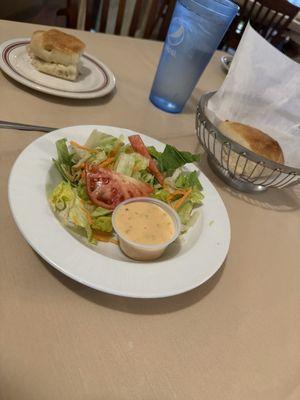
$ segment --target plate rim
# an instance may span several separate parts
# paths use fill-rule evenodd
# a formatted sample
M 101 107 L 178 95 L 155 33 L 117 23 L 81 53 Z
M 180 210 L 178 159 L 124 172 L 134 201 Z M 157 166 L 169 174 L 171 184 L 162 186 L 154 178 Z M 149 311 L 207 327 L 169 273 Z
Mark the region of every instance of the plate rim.
M 14 38 L 5 41 L 0 44 L 0 68 L 11 78 L 23 85 L 40 92 L 60 97 L 76 99 L 81 100 L 102 97 L 110 93 L 116 87 L 116 78 L 112 71 L 100 60 L 88 53 L 82 55 L 97 65 L 97 66 L 108 79 L 108 83 L 105 87 L 93 90 L 95 91 L 83 92 L 66 91 L 59 89 L 53 88 L 34 81 L 28 78 L 12 68 L 4 59 L 4 53 L 7 49 L 8 46 L 19 44 L 25 46 L 30 42 L 30 38 L 26 37 L 20 37 Z
M 35 251 L 49 264 L 65 275 L 74 280 L 94 289 L 107 293 L 125 297 L 136 298 L 162 298 L 177 295 L 191 290 L 201 285 L 213 276 L 222 266 L 227 256 L 229 249 L 231 237 L 231 231 L 230 222 L 227 210 L 221 197 L 215 187 L 202 171 L 197 167 L 215 193 L 223 209 L 223 215 L 225 222 L 225 249 L 217 266 L 202 280 L 195 282 L 191 285 L 183 286 L 176 290 L 172 289 L 159 294 L 155 292 L 149 293 L 139 293 L 126 289 L 126 291 L 100 286 L 77 276 L 67 270 L 55 260 L 51 259 L 51 257 L 40 250 L 30 235 L 26 230 L 17 216 L 14 203 L 13 194 L 13 184 L 14 176 L 19 166 L 20 161 L 29 150 L 28 149 L 45 140 L 52 138 L 51 143 L 59 137 L 66 136 L 65 130 L 73 130 L 82 128 L 89 129 L 89 133 L 94 129 L 104 130 L 108 128 L 118 129 L 128 131 L 133 134 L 138 133 L 150 140 L 164 146 L 164 143 L 153 138 L 134 131 L 130 129 L 114 127 L 105 125 L 80 125 L 76 126 L 63 128 L 53 131 L 34 140 L 21 152 L 15 161 L 9 175 L 8 186 L 8 193 L 9 205 L 15 222 L 17 226 L 24 238 Z M 125 263 L 123 261 L 110 259 L 110 264 Z M 105 261 L 109 257 L 99 254 Z M 86 139 L 89 134 L 85 133 L 82 138 Z M 53 219 L 57 221 L 59 225 L 61 225 L 53 214 Z M 51 166 L 50 158 L 51 154 L 49 154 L 49 166 Z M 185 253 L 179 257 L 188 257 Z M 68 237 L 74 237 L 69 233 L 67 233 Z M 133 264 L 129 261 L 124 261 L 128 264 Z M 154 264 L 148 262 L 147 265 Z M 87 246 L 82 245 L 84 249 Z M 42 195 L 46 197 L 46 193 Z M 43 182 L 45 187 L 46 182 Z M 66 230 L 61 226 L 64 231 Z

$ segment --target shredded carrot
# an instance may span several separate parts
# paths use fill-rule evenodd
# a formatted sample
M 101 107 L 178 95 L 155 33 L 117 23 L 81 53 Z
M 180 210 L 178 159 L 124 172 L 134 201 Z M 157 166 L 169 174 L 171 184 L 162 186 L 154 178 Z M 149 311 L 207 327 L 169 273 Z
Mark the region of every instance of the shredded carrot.
M 76 147 L 82 150 L 85 150 L 91 153 L 97 153 L 97 150 L 91 149 L 85 146 L 81 145 L 74 141 L 70 141 L 70 144 L 74 147 Z
M 98 241 L 107 242 L 112 242 L 110 243 L 118 244 L 118 242 L 112 235 L 112 234 L 104 232 L 97 230 L 93 230 L 93 238 Z
M 73 224 L 78 225 L 78 220 L 73 216 L 72 220 Z
M 122 145 L 122 143 L 121 142 L 117 142 L 114 146 L 110 152 L 108 157 L 113 157 L 115 156 Z
M 115 158 L 113 157 L 108 157 L 108 158 L 97 165 L 100 167 L 105 167 L 113 162 Z
M 83 210 L 82 210 L 85 214 L 87 218 L 87 220 L 89 224 L 90 225 L 91 225 L 93 221 L 92 222 L 92 217 L 88 210 L 84 208 L 84 204 L 85 204 L 83 200 L 81 198 L 80 201 L 83 206 Z M 76 220 L 76 224 L 78 225 L 78 223 Z
M 181 189 L 178 189 L 174 191 L 175 192 L 170 193 L 167 199 L 168 202 L 171 202 L 174 197 L 178 195 L 183 195 L 185 194 L 185 190 Z
M 174 209 L 178 209 L 184 202 L 189 195 L 190 195 L 192 191 L 191 187 L 190 189 L 188 189 L 180 199 L 176 201 L 176 202 L 173 207 Z

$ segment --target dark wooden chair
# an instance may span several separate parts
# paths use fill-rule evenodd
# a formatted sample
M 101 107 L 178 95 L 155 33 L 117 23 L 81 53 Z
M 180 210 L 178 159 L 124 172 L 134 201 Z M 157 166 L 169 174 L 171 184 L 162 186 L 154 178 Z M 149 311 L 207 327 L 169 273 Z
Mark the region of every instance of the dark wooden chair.
M 152 0 L 148 7 L 146 19 L 141 37 L 149 39 L 164 40 L 167 32 L 172 15 L 177 0 Z M 85 21 L 85 29 L 99 31 L 105 33 L 107 29 L 109 14 L 110 0 L 87 0 L 86 16 Z M 144 10 L 142 0 L 136 0 L 128 30 L 125 35 L 134 37 L 141 28 L 141 24 Z M 58 11 L 58 15 L 66 15 L 66 26 L 70 28 L 76 28 L 78 15 L 79 0 L 67 0 L 67 8 Z M 125 11 L 127 0 L 119 0 L 118 8 L 113 33 L 117 35 L 121 34 L 122 28 L 124 21 Z
M 223 50 L 227 50 L 229 48 L 236 49 L 249 20 L 250 21 L 255 30 L 263 36 L 267 40 L 277 46 L 282 39 L 282 35 L 294 17 L 298 14 L 299 8 L 285 0 L 244 0 L 244 1 L 237 16 L 234 20 L 222 41 L 220 46 Z

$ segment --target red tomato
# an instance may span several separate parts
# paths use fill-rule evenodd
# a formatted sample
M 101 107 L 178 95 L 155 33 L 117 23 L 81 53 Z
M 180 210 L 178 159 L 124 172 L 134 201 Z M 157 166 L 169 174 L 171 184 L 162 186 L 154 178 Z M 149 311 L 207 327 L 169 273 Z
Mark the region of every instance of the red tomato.
M 153 190 L 152 186 L 127 176 L 115 172 L 109 169 L 94 166 L 87 164 L 85 170 L 86 185 L 89 198 L 95 205 L 109 209 L 114 209 L 121 201 L 134 197 L 145 197 L 150 195 Z
M 148 151 L 148 150 L 143 141 L 139 135 L 133 135 L 128 137 L 129 141 L 134 150 L 146 158 L 149 159 L 149 169 L 151 173 L 155 176 L 161 185 L 163 185 L 164 178 L 160 171 L 158 169 L 155 162 L 152 158 Z

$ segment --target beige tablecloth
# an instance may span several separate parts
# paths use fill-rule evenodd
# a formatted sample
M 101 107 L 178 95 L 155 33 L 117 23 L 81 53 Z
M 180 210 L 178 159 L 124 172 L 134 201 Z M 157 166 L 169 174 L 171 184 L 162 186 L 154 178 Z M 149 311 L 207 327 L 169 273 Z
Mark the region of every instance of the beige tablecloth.
M 0 400 L 81 400 L 85 399 L 126 400 L 192 400 L 298 400 L 300 396 L 300 299 L 299 280 L 300 187 L 271 191 L 258 195 L 243 194 L 230 189 L 211 173 L 203 156 L 201 167 L 217 188 L 228 210 L 233 233 L 227 260 L 217 274 L 202 286 L 190 292 L 166 299 L 144 300 L 122 298 L 98 292 L 71 280 L 47 265 L 28 245 L 12 220 L 7 201 L 7 181 L 10 169 L 18 154 L 41 134 L 0 129 L 0 216 L 1 224 L 0 247 Z M 199 150 L 194 131 L 194 113 L 197 100 L 202 90 L 218 88 L 224 78 L 219 61 L 219 52 L 215 55 L 183 113 L 172 116 L 153 107 L 147 98 L 161 49 L 160 43 L 81 32 L 76 33 L 86 42 L 90 53 L 107 63 L 116 74 L 117 88 L 113 94 L 103 99 L 83 101 L 68 100 L 49 96 L 25 88 L 0 73 L 1 102 L 0 119 L 61 127 L 69 125 L 92 123 L 115 125 L 137 130 L 187 150 Z M 16 36 L 29 36 L 36 26 L 1 21 L 0 26 L 0 41 Z

